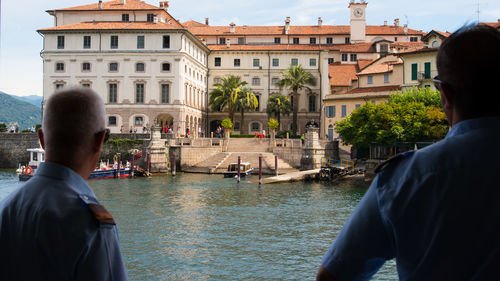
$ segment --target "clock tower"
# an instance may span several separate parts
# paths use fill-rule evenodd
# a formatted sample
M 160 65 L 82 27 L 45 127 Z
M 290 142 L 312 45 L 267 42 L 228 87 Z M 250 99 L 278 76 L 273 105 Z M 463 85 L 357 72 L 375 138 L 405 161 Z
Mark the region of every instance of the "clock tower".
M 367 3 L 363 0 L 358 3 L 355 2 L 355 0 L 351 0 L 349 5 L 350 11 L 350 43 L 362 43 L 366 41 L 366 9 Z

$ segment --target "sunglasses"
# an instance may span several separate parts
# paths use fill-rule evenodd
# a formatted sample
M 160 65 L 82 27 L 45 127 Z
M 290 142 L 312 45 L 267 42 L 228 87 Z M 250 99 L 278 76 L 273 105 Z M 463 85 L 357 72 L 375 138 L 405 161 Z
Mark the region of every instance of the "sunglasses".
M 103 132 L 105 132 L 105 134 L 104 138 L 103 143 L 106 143 L 109 138 L 110 134 L 110 130 L 107 128 L 102 130 L 101 130 L 95 133 L 95 136 L 97 136 Z
M 445 86 L 448 86 L 446 87 L 451 89 L 451 87 L 449 83 L 442 80 L 441 80 L 439 76 L 435 76 L 432 80 L 436 89 L 439 89 L 437 90 L 441 91 L 441 86 L 443 85 L 447 85 Z

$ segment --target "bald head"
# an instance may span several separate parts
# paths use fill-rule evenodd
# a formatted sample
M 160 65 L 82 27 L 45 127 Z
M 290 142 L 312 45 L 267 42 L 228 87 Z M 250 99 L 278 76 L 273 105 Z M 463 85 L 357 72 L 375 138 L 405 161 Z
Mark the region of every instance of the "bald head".
M 49 152 L 53 152 L 57 151 L 69 153 L 72 151 L 84 151 L 91 146 L 95 137 L 95 133 L 105 129 L 105 109 L 102 99 L 92 90 L 88 88 L 70 88 L 57 92 L 49 98 L 44 108 L 42 127 L 44 135 L 45 149 Z
M 497 86 L 498 78 L 500 75 L 500 31 L 486 25 L 474 25 L 460 28 L 444 41 L 439 50 L 437 57 L 437 66 L 440 80 L 447 84 L 456 109 L 465 119 L 493 115 L 500 115 L 500 111 L 498 104 L 500 101 L 500 93 Z

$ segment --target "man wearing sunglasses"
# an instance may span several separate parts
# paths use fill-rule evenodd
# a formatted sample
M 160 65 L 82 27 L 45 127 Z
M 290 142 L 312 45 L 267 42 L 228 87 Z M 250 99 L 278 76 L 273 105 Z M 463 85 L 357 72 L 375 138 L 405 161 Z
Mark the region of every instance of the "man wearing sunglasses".
M 109 136 L 109 130 L 105 129 L 105 108 L 102 100 L 93 90 L 86 88 L 73 88 L 54 93 L 47 101 L 44 110 L 42 127 L 38 132 L 40 142 L 45 151 L 45 162 L 39 166 L 34 176 L 23 186 L 12 193 L 0 203 L 0 280 L 128 280 L 120 252 L 117 229 L 113 218 L 97 200 L 93 192 L 85 181 L 97 164 L 102 146 Z
M 439 76 L 433 80 L 440 91 L 443 108 L 451 128 L 446 137 L 439 142 L 420 150 L 404 153 L 384 163 L 376 170 L 377 175 L 363 198 L 323 259 L 317 278 L 319 280 L 369 280 L 388 259 L 396 259 L 399 280 L 497 280 L 500 275 L 500 189 L 499 170 L 500 150 L 498 146 L 500 138 L 500 92 L 497 85 L 500 75 L 500 31 L 485 25 L 462 27 L 443 42 L 436 57 Z

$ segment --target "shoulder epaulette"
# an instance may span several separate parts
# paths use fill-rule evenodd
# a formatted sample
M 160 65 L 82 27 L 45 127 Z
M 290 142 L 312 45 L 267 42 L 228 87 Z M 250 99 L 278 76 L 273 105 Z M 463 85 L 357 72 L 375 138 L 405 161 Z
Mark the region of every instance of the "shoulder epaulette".
M 374 172 L 377 173 L 381 172 L 383 170 L 391 164 L 395 163 L 413 154 L 415 151 L 411 150 L 413 151 L 409 151 L 402 153 L 398 154 L 385 161 L 381 163 L 375 168 Z
M 101 224 L 107 224 L 116 225 L 116 224 L 111 214 L 107 211 L 103 205 L 90 203 L 88 204 L 87 204 L 90 210 L 93 214 L 96 220 Z

